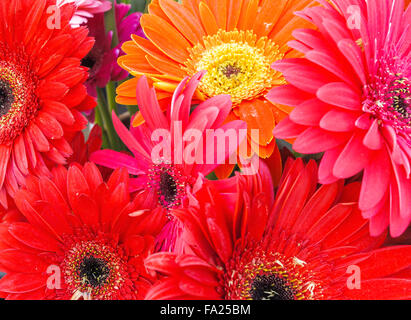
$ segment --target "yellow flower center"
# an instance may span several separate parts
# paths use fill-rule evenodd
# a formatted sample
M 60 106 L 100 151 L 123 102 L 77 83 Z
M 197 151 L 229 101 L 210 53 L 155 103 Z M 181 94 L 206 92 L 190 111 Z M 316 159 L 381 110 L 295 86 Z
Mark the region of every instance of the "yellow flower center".
M 200 91 L 207 97 L 211 97 L 222 94 L 230 94 L 234 104 L 238 104 L 245 100 L 249 100 L 254 99 L 264 94 L 275 85 L 282 84 L 284 80 L 279 72 L 277 72 L 271 68 L 271 64 L 277 60 L 283 58 L 284 54 L 279 50 L 279 46 L 265 37 L 258 39 L 256 35 L 251 31 L 234 31 L 228 32 L 220 30 L 216 35 L 204 37 L 203 44 L 199 44 L 190 50 L 190 59 L 186 61 L 184 69 L 191 76 L 200 71 L 205 70 L 207 71 L 199 86 Z

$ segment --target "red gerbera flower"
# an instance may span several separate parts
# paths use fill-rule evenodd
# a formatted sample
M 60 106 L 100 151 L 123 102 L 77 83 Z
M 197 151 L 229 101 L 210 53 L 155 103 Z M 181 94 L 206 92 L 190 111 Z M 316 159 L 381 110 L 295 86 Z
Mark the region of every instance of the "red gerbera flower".
M 61 29 L 54 29 L 49 23 L 50 17 L 47 13 L 47 8 L 56 4 L 51 0 L 13 0 L 1 2 L 0 9 L 0 205 L 7 206 L 6 192 L 13 195 L 29 173 L 36 174 L 50 174 L 45 163 L 64 164 L 73 151 L 65 138 L 83 129 L 87 121 L 79 112 L 94 107 L 96 103 L 87 94 L 83 84 L 87 77 L 87 69 L 80 66 L 80 61 L 88 52 L 93 45 L 93 40 L 87 37 L 87 29 L 81 28 L 73 30 L 68 23 L 74 11 L 74 6 L 66 5 L 61 8 Z
M 273 208 L 270 213 L 270 202 L 267 197 L 271 191 L 260 181 L 246 180 L 242 177 L 238 177 L 238 199 L 235 204 L 227 203 L 209 185 L 198 193 L 199 207 L 174 213 L 184 222 L 188 234 L 186 241 L 193 254 L 178 255 L 169 253 L 157 253 L 146 259 L 146 266 L 167 276 L 149 290 L 146 299 L 269 299 L 275 300 L 287 299 L 402 299 L 411 298 L 411 285 L 410 274 L 399 276 L 399 272 L 411 266 L 411 246 L 399 246 L 376 249 L 386 237 L 371 238 L 368 233 L 368 222 L 362 218 L 356 202 L 359 190 L 359 183 L 344 185 L 342 181 L 322 186 L 317 190 L 317 167 L 314 161 L 305 166 L 300 159 L 295 161 L 289 160 L 286 166 Z M 350 281 L 347 271 L 360 270 L 361 282 Z M 350 289 L 351 285 L 356 286 L 361 285 L 360 289 Z M 267 174 L 262 172 L 259 180 Z
M 323 6 L 305 10 L 302 14 L 318 27 L 318 31 L 303 29 L 294 31 L 295 41 L 289 44 L 305 54 L 305 58 L 284 60 L 275 64 L 275 68 L 282 71 L 289 84 L 272 90 L 268 97 L 272 101 L 297 107 L 274 131 L 277 138 L 296 138 L 293 148 L 299 153 L 314 153 L 325 152 L 319 170 L 320 183 L 329 183 L 341 178 L 348 178 L 363 171 L 363 182 L 359 202 L 364 217 L 370 220 L 371 235 L 379 235 L 390 225 L 391 235 L 395 237 L 402 234 L 411 221 L 411 52 L 410 6 L 404 13 L 404 0 L 350 0 L 332 0 L 336 8 L 323 1 Z
M 143 260 L 153 250 L 154 238 L 164 224 L 165 217 L 154 213 L 142 213 L 137 217 L 129 217 L 139 209 L 135 201 L 130 201 L 128 190 L 128 173 L 124 169 L 115 171 L 106 184 L 95 164 L 88 163 L 83 167 L 73 164 L 68 170 L 61 166 L 53 169 L 53 178 L 29 176 L 26 188 L 16 192 L 16 206 L 28 221 L 0 225 L 0 269 L 7 274 L 0 281 L 0 295 L 8 299 L 109 299 L 142 299 L 154 278 L 145 271 Z

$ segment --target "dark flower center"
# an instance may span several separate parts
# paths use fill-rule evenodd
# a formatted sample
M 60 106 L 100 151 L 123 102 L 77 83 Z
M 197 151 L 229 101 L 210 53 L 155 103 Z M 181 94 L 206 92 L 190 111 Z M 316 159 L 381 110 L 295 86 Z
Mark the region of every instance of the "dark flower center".
M 90 69 L 90 70 L 95 66 L 97 61 L 95 60 L 97 59 L 95 59 L 89 55 L 87 56 L 81 60 L 81 65 Z
M 94 288 L 102 286 L 106 281 L 110 274 L 110 270 L 104 260 L 93 256 L 89 256 L 84 258 L 84 259 L 80 265 L 80 278 L 89 285 Z
M 394 102 L 393 106 L 398 113 L 402 115 L 405 119 L 409 119 L 410 118 L 410 114 L 408 111 L 409 105 L 407 104 L 406 103 L 403 97 L 394 97 Z
M 14 97 L 12 89 L 7 81 L 1 80 L 0 81 L 0 117 L 1 117 L 8 113 L 11 107 L 14 102 Z
M 255 277 L 255 278 L 251 286 L 250 295 L 253 300 L 295 300 L 295 293 L 293 289 L 288 285 L 287 281 L 280 277 L 275 275 L 259 275 Z
M 162 172 L 160 176 L 160 192 L 162 197 L 162 201 L 166 203 L 173 203 L 176 197 L 178 192 L 177 188 L 177 184 L 174 178 L 167 172 Z
M 237 76 L 240 72 L 241 74 L 241 68 L 240 68 L 235 64 L 228 64 L 228 65 L 224 67 L 222 71 L 225 76 L 229 79 L 233 77 L 233 76 Z

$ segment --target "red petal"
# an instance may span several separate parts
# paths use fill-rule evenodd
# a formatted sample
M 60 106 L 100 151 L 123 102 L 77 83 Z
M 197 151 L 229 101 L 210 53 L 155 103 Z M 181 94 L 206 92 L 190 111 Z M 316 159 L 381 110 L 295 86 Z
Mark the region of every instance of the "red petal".
M 35 274 L 29 273 L 26 274 L 22 273 L 15 274 L 8 274 L 3 277 L 0 281 L 0 291 L 10 293 L 19 293 L 30 292 L 46 286 L 46 278 L 39 273 L 33 273 Z
M 367 259 L 362 261 L 357 264 L 361 270 L 361 278 L 364 280 L 385 277 L 391 275 L 395 273 L 403 270 L 411 266 L 411 246 L 394 246 L 380 249 L 373 251 Z
M 43 100 L 44 106 L 44 110 L 51 115 L 56 119 L 62 123 L 69 125 L 73 124 L 75 120 L 71 112 L 67 107 L 67 106 L 60 102 L 49 100 L 45 100 L 44 102 Z
M 0 145 L 0 188 L 2 188 L 5 178 L 10 158 L 10 154 L 11 150 L 10 147 L 4 145 Z
M 86 180 L 84 176 L 80 170 L 77 166 L 71 166 L 68 171 L 67 178 L 67 192 L 70 204 L 76 203 L 76 198 L 77 198 L 82 194 L 84 194 L 90 196 L 90 190 Z
M 36 123 L 44 134 L 47 137 L 51 139 L 58 139 L 63 137 L 64 133 L 63 129 L 60 124 L 56 119 L 46 112 L 40 111 L 37 116 L 36 119 Z
M 405 279 L 393 279 L 377 279 L 371 280 L 361 281 L 361 289 L 354 289 L 352 290 L 346 289 L 343 295 L 349 299 L 368 300 L 407 300 L 411 298 L 411 280 Z
M 35 273 L 39 272 L 40 273 L 46 270 L 48 266 L 48 264 L 36 255 L 34 254 L 27 253 L 17 249 L 8 249 L 6 250 L 0 251 L 0 257 L 1 265 L 8 269 L 14 272 L 29 273 Z
M 28 246 L 39 250 L 50 251 L 54 252 L 59 250 L 59 245 L 57 241 L 53 238 L 35 228 L 27 223 L 15 223 L 10 225 L 8 229 L 11 235 L 23 243 Z

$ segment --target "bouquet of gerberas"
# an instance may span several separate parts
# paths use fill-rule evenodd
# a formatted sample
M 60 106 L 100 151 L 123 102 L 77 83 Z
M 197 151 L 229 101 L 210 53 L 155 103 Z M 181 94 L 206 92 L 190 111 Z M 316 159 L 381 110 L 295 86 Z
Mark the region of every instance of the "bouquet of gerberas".
M 0 270 L 0 297 L 7 299 L 215 299 L 238 300 L 411 299 L 411 242 L 409 228 L 411 220 L 411 7 L 408 0 L 133 0 L 12 0 L 0 2 Z

